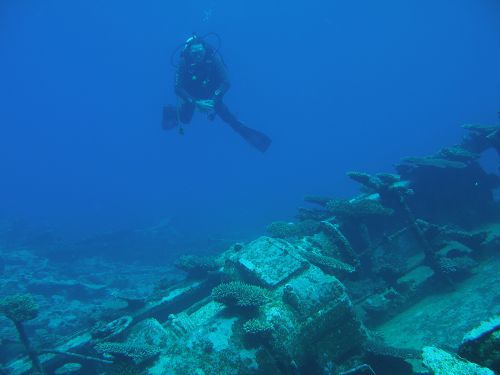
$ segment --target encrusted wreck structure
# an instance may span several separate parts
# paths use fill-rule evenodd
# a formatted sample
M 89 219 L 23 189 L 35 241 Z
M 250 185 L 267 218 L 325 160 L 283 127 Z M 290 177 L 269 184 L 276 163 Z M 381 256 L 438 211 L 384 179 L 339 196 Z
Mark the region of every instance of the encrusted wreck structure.
M 468 279 L 498 265 L 500 245 L 500 203 L 494 199 L 494 191 L 500 187 L 500 175 L 486 173 L 479 162 L 481 154 L 491 147 L 500 154 L 500 127 L 466 126 L 468 133 L 460 144 L 444 148 L 432 156 L 407 158 L 397 165 L 395 173 L 370 174 L 351 172 L 347 176 L 361 184 L 361 194 L 353 198 L 307 197 L 308 207 L 299 209 L 296 222 L 275 222 L 268 227 L 268 234 L 248 243 L 237 243 L 216 257 L 183 256 L 176 265 L 186 273 L 185 280 L 168 285 L 146 298 L 130 301 L 120 314 L 70 338 L 53 349 L 35 353 L 31 347 L 29 355 L 10 363 L 3 371 L 9 374 L 47 373 L 118 374 L 443 374 L 492 374 L 500 369 L 498 297 L 482 308 L 484 315 L 476 318 L 487 321 L 457 341 L 448 332 L 461 332 L 470 322 L 449 321 L 441 336 L 449 336 L 445 343 L 437 336 L 422 349 L 390 339 L 388 326 L 379 330 L 384 324 L 407 311 L 427 297 L 454 292 Z M 6 316 L 13 309 L 18 312 L 24 307 L 7 303 L 0 305 Z M 499 296 L 500 288 L 494 280 L 488 293 Z M 401 323 L 398 339 L 409 334 Z M 431 319 L 417 314 L 413 319 Z

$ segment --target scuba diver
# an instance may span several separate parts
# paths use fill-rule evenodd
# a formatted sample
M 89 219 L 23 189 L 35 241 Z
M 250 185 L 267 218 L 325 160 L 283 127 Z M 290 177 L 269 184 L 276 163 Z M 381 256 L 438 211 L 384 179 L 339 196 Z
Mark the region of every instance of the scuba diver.
M 180 123 L 189 124 L 196 109 L 206 113 L 209 120 L 213 121 L 217 115 L 250 144 L 261 152 L 265 152 L 271 144 L 271 139 L 261 132 L 246 126 L 235 117 L 224 103 L 223 98 L 230 86 L 223 60 L 219 53 L 201 37 L 194 35 L 183 44 L 179 63 L 176 67 L 175 84 L 175 90 L 178 100 L 178 106 L 164 106 L 162 127 L 167 130 L 177 127 Z M 183 134 L 182 124 L 178 131 Z

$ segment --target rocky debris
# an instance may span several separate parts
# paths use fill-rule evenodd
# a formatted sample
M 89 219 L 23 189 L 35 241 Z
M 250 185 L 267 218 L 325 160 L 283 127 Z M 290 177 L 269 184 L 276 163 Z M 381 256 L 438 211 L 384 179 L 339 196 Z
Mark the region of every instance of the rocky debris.
M 405 274 L 425 262 L 426 256 L 426 248 L 423 247 L 419 238 L 415 236 L 415 232 L 409 228 L 404 228 L 391 235 L 385 237 L 371 250 L 370 265 L 370 271 L 376 275 L 383 278 L 387 283 L 392 283 Z
M 159 348 L 162 348 L 166 346 L 169 339 L 169 336 L 167 332 L 160 322 L 153 318 L 149 318 L 141 321 L 134 325 L 131 329 L 127 339 L 128 342 L 132 342 L 136 344 L 143 344 L 148 345 Z
M 190 333 L 194 330 L 196 326 L 192 318 L 187 313 L 183 312 L 178 314 L 170 314 L 166 323 L 171 332 L 177 339 Z
M 331 215 L 331 214 L 328 210 L 324 209 L 311 208 L 307 207 L 299 207 L 297 211 L 298 211 L 296 217 L 298 220 L 303 221 L 307 221 L 311 220 L 315 221 L 319 221 L 328 219 Z
M 469 232 L 453 226 L 447 225 L 437 225 L 429 223 L 419 219 L 417 222 L 422 229 L 429 241 L 433 243 L 435 247 L 442 248 L 452 241 L 454 241 L 470 248 L 476 252 L 480 250 L 488 236 L 489 232 L 484 230 L 479 231 Z
M 466 333 L 458 350 L 458 353 L 461 357 L 485 367 L 487 367 L 498 373 L 500 372 L 500 317 L 498 315 L 488 320 L 483 322 L 478 326 Z
M 82 365 L 80 363 L 70 362 L 71 363 L 67 363 L 60 367 L 55 370 L 54 373 L 56 375 L 65 375 L 77 373 L 82 369 Z
M 157 320 L 149 318 L 141 321 L 132 327 L 126 336 L 125 341 L 98 341 L 93 346 L 95 351 L 103 356 L 112 360 L 110 368 L 110 372 L 123 371 L 125 367 L 134 372 L 139 373 L 145 368 L 146 363 L 150 362 L 160 354 L 160 352 L 166 348 L 169 341 L 173 338 Z
M 310 203 L 319 205 L 323 207 L 326 207 L 327 203 L 331 200 L 331 198 L 326 196 L 317 196 L 309 195 L 304 197 L 304 201 Z
M 492 190 L 500 185 L 500 178 L 486 174 L 477 161 L 483 147 L 495 147 L 498 129 L 471 128 L 472 136 L 460 144 L 444 148 L 429 156 L 408 158 L 396 168 L 399 174 L 350 172 L 349 177 L 361 184 L 361 194 L 351 199 L 324 197 L 306 197 L 306 201 L 317 206 L 299 210 L 298 222 L 274 222 L 267 228 L 272 237 L 260 237 L 246 244 L 236 243 L 217 257 L 185 255 L 178 259 L 177 267 L 187 273 L 187 278 L 171 278 L 169 272 L 154 270 L 157 279 L 142 277 L 146 272 L 131 267 L 117 275 L 116 267 L 95 262 L 78 269 L 82 277 L 76 280 L 60 275 L 46 262 L 16 253 L 5 255 L 5 271 L 17 271 L 1 280 L 1 286 L 22 292 L 27 285 L 39 296 L 55 319 L 34 321 L 47 327 L 45 333 L 38 327 L 37 334 L 49 337 L 49 328 L 60 328 L 57 322 L 77 320 L 66 309 L 52 310 L 50 304 L 67 305 L 69 296 L 107 303 L 107 314 L 87 314 L 100 323 L 92 330 L 75 335 L 42 356 L 43 365 L 52 373 L 69 362 L 61 352 L 87 357 L 79 371 L 90 373 L 233 374 L 368 373 L 382 373 L 389 368 L 399 374 L 426 373 L 416 369 L 419 360 L 415 354 L 424 345 L 435 344 L 454 351 L 471 321 L 496 314 L 498 278 L 494 272 L 498 254 L 500 205 L 494 199 Z M 468 359 L 493 369 L 498 363 L 497 325 L 494 321 L 465 338 L 460 349 Z M 436 348 L 426 347 L 423 361 L 435 374 L 470 370 L 481 375 L 489 371 Z M 13 375 L 24 374 L 32 367 L 25 357 L 8 365 Z M 147 236 L 168 233 L 168 225 L 145 231 Z M 388 343 L 377 340 L 364 328 L 364 324 L 380 333 Z M 134 306 L 108 308 L 117 302 L 111 296 L 123 299 Z M 120 242 L 124 239 L 115 233 L 102 241 Z M 57 288 L 62 294 L 49 296 Z M 22 279 L 22 289 L 15 284 Z
M 472 258 L 473 250 L 461 243 L 456 241 L 449 241 L 441 249 L 436 252 L 436 258 L 439 269 L 440 272 L 455 279 L 467 276 L 478 263 Z
M 295 274 L 284 284 L 265 289 L 239 282 L 222 283 L 214 289 L 214 300 L 195 305 L 187 313 L 171 316 L 165 326 L 167 331 L 166 348 L 149 370 L 154 372 L 178 374 L 199 372 L 210 373 L 239 374 L 250 371 L 269 373 L 290 373 L 306 366 L 311 357 L 316 357 L 319 348 L 333 360 L 359 347 L 365 338 L 360 323 L 356 318 L 344 286 L 334 277 L 326 274 L 312 265 Z M 236 309 L 226 311 L 219 301 L 233 305 L 258 308 L 249 310 Z M 243 248 L 235 253 L 242 255 L 246 253 Z
M 249 281 L 263 286 L 269 288 L 274 288 L 280 284 L 284 283 L 294 275 L 304 269 L 307 263 L 301 258 L 296 255 L 297 249 L 291 244 L 285 240 L 275 239 L 267 237 L 261 237 L 251 242 L 233 256 L 231 260 Z
M 365 364 L 361 364 L 349 370 L 341 372 L 340 375 L 377 375 L 374 371 L 369 365 Z
M 344 287 L 334 276 L 326 275 L 316 267 L 311 267 L 299 277 L 295 278 L 281 288 L 282 297 L 288 308 L 280 309 L 269 307 L 267 313 L 268 318 L 277 328 L 275 346 L 281 342 L 286 348 L 277 347 L 276 350 L 294 353 L 292 358 L 297 364 L 304 363 L 309 356 L 320 362 L 336 361 L 347 353 L 360 347 L 364 341 L 365 335 L 353 311 L 352 305 Z M 283 313 L 288 310 L 293 313 Z
M 278 238 L 284 238 L 299 237 L 311 235 L 318 232 L 320 224 L 314 220 L 307 219 L 297 222 L 289 222 L 277 221 L 270 224 L 265 230 L 273 237 Z
M 335 299 L 335 296 L 343 296 L 345 292 L 344 286 L 333 276 L 326 275 L 316 267 L 312 267 L 298 277 L 289 281 L 282 289 L 283 300 L 290 305 L 299 316 L 304 317 L 310 316 L 322 308 L 323 305 Z
M 130 326 L 134 319 L 130 316 L 123 316 L 110 322 L 99 322 L 94 326 L 90 332 L 93 339 L 100 340 L 109 340 L 114 338 L 122 334 Z
M 310 262 L 321 269 L 326 273 L 334 275 L 341 275 L 347 273 L 352 273 L 355 271 L 355 267 L 331 257 L 322 255 L 314 252 L 305 251 L 301 251 L 299 254 L 301 255 Z
M 99 353 L 119 357 L 125 357 L 126 360 L 130 359 L 134 364 L 139 365 L 146 361 L 150 360 L 156 356 L 160 353 L 159 349 L 153 346 L 145 344 L 142 345 L 133 343 L 123 343 L 107 342 L 103 342 L 95 345 L 95 350 Z
M 373 191 L 378 192 L 386 185 L 383 180 L 376 176 L 373 176 L 367 173 L 361 172 L 352 171 L 347 173 L 348 177 L 364 186 L 367 191 Z M 391 183 L 393 182 L 388 182 Z
M 412 365 L 421 358 L 421 351 L 417 350 L 396 347 L 388 345 L 370 332 L 369 331 L 369 336 L 364 345 L 363 356 L 358 360 L 369 365 L 375 373 L 387 373 L 389 371 L 399 375 L 413 375 L 420 374 L 420 372 L 413 371 L 416 366 Z
M 396 280 L 396 287 L 399 292 L 404 294 L 407 299 L 423 295 L 432 282 L 435 272 L 429 267 L 424 265 L 420 265 L 402 276 Z
M 359 304 L 359 308 L 363 311 L 363 320 L 366 325 L 370 327 L 385 320 L 390 316 L 392 316 L 398 312 L 406 302 L 406 298 L 393 288 L 390 287 L 378 293 L 372 295 Z
M 372 216 L 389 216 L 394 212 L 392 209 L 384 207 L 381 203 L 373 199 L 366 199 L 346 200 L 332 199 L 327 203 L 327 207 L 332 214 L 346 219 L 351 219 L 358 220 Z
M 491 225 L 490 231 L 489 229 L 486 236 L 486 237 L 483 243 L 482 244 L 482 249 L 485 254 L 494 255 L 498 253 L 498 249 L 500 248 L 500 226 Z
M 330 235 L 324 229 L 322 231 L 312 236 L 306 236 L 299 240 L 294 242 L 294 246 L 301 252 L 313 252 L 330 257 L 340 260 L 344 259 L 343 255 L 344 251 L 337 242 L 335 237 Z
M 160 297 L 156 294 L 154 299 L 149 300 L 143 308 L 133 314 L 134 322 L 137 322 L 147 318 L 154 318 L 163 323 L 170 314 L 176 314 L 196 303 L 210 297 L 211 291 L 220 281 L 218 277 L 209 277 L 202 280 L 189 280 L 179 283 L 164 293 Z
M 344 233 L 343 233 L 339 224 L 336 224 L 326 220 L 322 220 L 321 223 L 321 227 L 325 235 L 330 241 L 330 248 L 325 252 L 326 249 L 323 249 L 322 253 L 323 255 L 332 256 L 341 260 L 346 260 L 346 262 L 351 264 L 354 268 L 359 266 L 360 262 L 358 254 L 355 252 L 351 243 Z
M 462 127 L 470 131 L 463 139 L 461 145 L 464 149 L 468 150 L 475 153 L 481 153 L 490 148 L 494 148 L 500 155 L 500 126 L 491 126 L 475 125 L 469 124 Z
M 252 363 L 256 371 L 262 371 L 269 366 L 277 366 L 268 360 L 272 358 L 278 362 L 279 373 L 294 371 L 305 365 L 310 356 L 314 356 L 318 347 L 332 358 L 337 358 L 359 346 L 364 337 L 349 300 L 341 283 L 333 277 L 325 274 L 317 268 L 312 266 L 304 272 L 293 277 L 286 285 L 269 292 L 268 303 L 261 305 L 257 314 L 247 319 L 245 314 L 238 314 L 239 318 L 212 315 L 212 319 L 205 318 L 201 319 L 210 322 L 212 334 L 204 335 L 211 343 L 201 341 L 193 342 L 200 332 L 196 329 L 190 330 L 183 338 L 199 349 L 201 355 L 211 357 L 210 364 L 218 363 L 218 371 L 222 371 L 222 366 L 225 362 L 223 373 L 236 373 Z M 191 359 L 185 361 L 185 365 L 191 363 L 193 367 L 184 371 L 191 371 L 203 361 Z M 293 303 L 285 296 L 293 289 L 295 293 Z M 242 352 L 250 363 L 241 368 Z M 253 348 L 250 352 L 242 348 L 249 344 Z M 262 356 L 264 346 L 266 352 L 272 356 Z M 279 303 L 281 295 L 285 304 Z M 204 368 L 209 373 L 214 368 Z M 215 332 L 224 333 L 223 338 Z M 224 359 L 220 358 L 224 352 Z
M 37 254 L 47 256 L 54 252 L 60 252 L 64 253 L 64 244 L 54 228 L 46 226 L 35 227 L 31 225 L 25 220 L 13 220 L 5 223 L 0 223 L 0 241 L 5 252 L 9 253 L 13 251 L 17 252 L 20 249 L 26 248 L 35 249 Z
M 120 309 L 125 309 L 129 311 L 135 311 L 139 309 L 144 307 L 147 302 L 147 298 L 150 297 L 142 295 L 135 290 L 128 290 L 121 290 L 112 293 L 113 297 L 117 298 L 119 300 L 123 301 L 125 305 Z
M 41 364 L 38 352 L 33 347 L 30 339 L 25 329 L 24 322 L 34 319 L 37 317 L 39 310 L 39 306 L 31 294 L 17 294 L 0 299 L 0 313 L 4 315 L 13 322 L 17 331 L 19 338 L 25 349 L 29 357 L 32 364 L 32 369 L 35 374 L 46 374 Z
M 221 267 L 217 262 L 215 257 L 206 256 L 183 255 L 175 262 L 175 266 L 179 269 L 187 273 L 188 276 L 194 278 L 202 278 L 206 276 L 209 272 L 214 272 Z
M 494 375 L 493 371 L 487 368 L 481 367 L 476 364 L 467 361 L 457 356 L 435 347 L 428 346 L 423 348 L 422 356 L 424 365 L 431 370 L 433 374 L 438 375 L 463 374 L 486 375 Z
M 460 169 L 464 168 L 468 165 L 463 162 L 451 160 L 443 158 L 435 157 L 404 157 L 403 162 L 407 165 L 405 168 L 415 168 L 423 167 L 445 169 Z
M 480 156 L 480 154 L 469 151 L 461 146 L 453 146 L 447 147 L 441 149 L 436 155 L 437 157 L 449 160 L 467 163 L 477 160 Z
M 411 182 L 411 189 L 415 193 L 407 198 L 408 207 L 415 216 L 435 224 L 454 224 L 471 228 L 477 223 L 497 217 L 500 208 L 495 203 L 492 190 L 500 186 L 500 176 L 486 173 L 481 167 L 477 160 L 471 160 L 467 162 L 444 159 L 434 156 L 420 158 L 406 158 L 402 164 L 397 165 L 396 169 L 403 179 Z
M 97 298 L 101 298 L 107 296 L 108 291 L 105 285 L 99 285 L 86 283 L 75 280 L 58 280 L 49 278 L 45 278 L 40 280 L 32 280 L 25 286 L 30 293 L 50 296 L 56 294 L 66 294 L 73 299 L 89 300 Z

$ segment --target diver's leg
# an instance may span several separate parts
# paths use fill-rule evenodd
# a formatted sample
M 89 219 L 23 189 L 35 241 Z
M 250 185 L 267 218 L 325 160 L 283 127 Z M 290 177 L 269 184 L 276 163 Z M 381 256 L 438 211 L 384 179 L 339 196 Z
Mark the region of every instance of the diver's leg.
M 231 113 L 226 105 L 222 101 L 216 102 L 215 110 L 221 119 L 225 122 L 236 132 L 241 136 L 250 144 L 254 147 L 263 152 L 267 151 L 272 141 L 268 136 L 261 132 L 246 126 L 242 123 Z
M 193 116 L 195 108 L 195 104 L 193 103 L 182 100 L 180 101 L 179 112 L 179 120 L 184 124 L 188 124 L 191 120 Z
M 228 108 L 222 100 L 218 100 L 220 101 L 216 102 L 215 109 L 216 114 L 225 122 L 232 126 L 235 126 L 242 125 L 237 119 L 229 110 Z

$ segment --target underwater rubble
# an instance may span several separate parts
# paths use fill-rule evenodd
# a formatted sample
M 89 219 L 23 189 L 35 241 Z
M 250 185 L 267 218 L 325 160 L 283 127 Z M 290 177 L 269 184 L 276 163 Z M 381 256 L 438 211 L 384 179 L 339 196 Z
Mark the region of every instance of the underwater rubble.
M 26 322 L 36 317 L 39 308 L 28 293 L 0 298 L 0 310 L 17 328 L 27 354 L 6 364 L 0 372 L 16 375 L 33 373 L 54 374 L 342 374 L 493 374 L 500 371 L 500 204 L 493 195 L 500 186 L 500 175 L 487 173 L 480 165 L 481 154 L 489 148 L 500 154 L 500 126 L 468 126 L 467 134 L 460 144 L 443 148 L 432 156 L 404 158 L 393 173 L 370 174 L 350 171 L 347 176 L 361 185 L 360 195 L 347 199 L 311 196 L 305 198 L 308 207 L 299 208 L 296 222 L 274 222 L 267 227 L 268 234 L 247 243 L 235 243 L 219 255 L 205 256 L 187 255 L 180 257 L 175 265 L 186 276 L 159 283 L 148 295 L 118 292 L 124 306 L 103 317 L 89 329 L 85 329 L 46 348 L 34 348 L 23 328 Z M 33 282 L 28 292 L 50 294 L 51 289 L 64 288 L 91 298 L 106 298 L 106 287 L 98 282 L 44 280 Z

